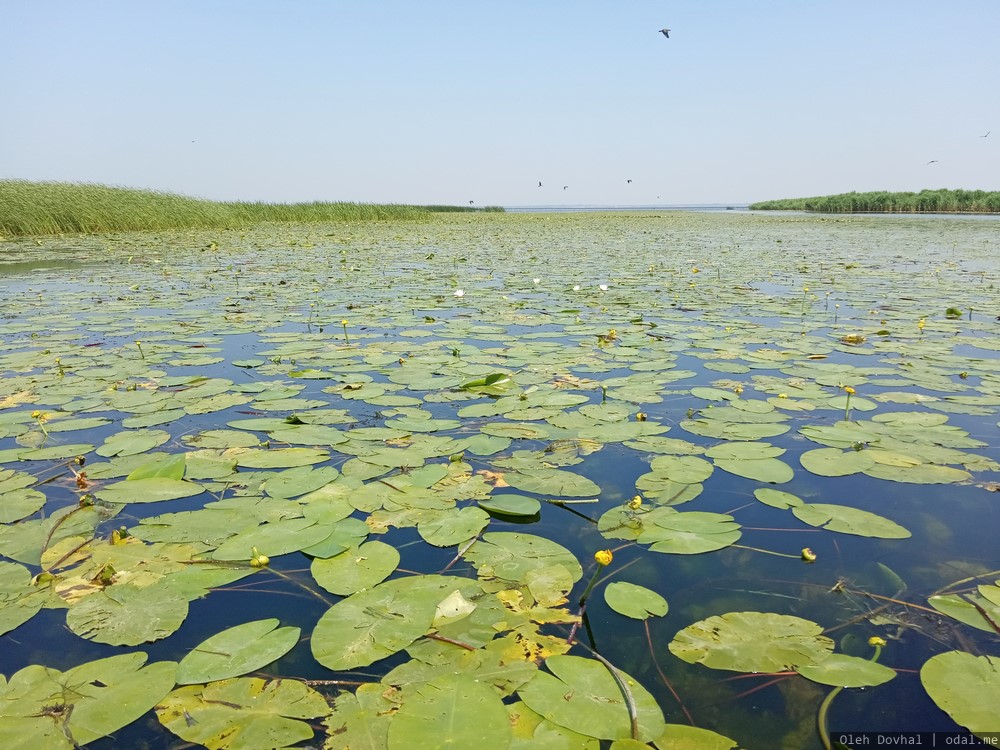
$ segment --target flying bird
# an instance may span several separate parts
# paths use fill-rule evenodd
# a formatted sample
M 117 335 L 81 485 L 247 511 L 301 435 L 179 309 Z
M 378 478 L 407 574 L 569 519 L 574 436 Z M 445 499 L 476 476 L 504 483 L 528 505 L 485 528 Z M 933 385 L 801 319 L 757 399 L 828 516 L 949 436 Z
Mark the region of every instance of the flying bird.
M 563 186 L 564 191 L 566 189 L 568 189 L 568 186 Z
M 669 38 L 669 35 L 670 29 L 666 28 L 664 28 L 658 31 L 661 33 L 667 38 Z
M 632 180 L 631 179 L 627 179 L 627 183 L 630 184 L 632 183 Z
M 991 132 L 992 131 L 988 131 L 983 135 L 979 137 L 985 138 L 989 136 Z
M 538 182 L 538 187 L 542 187 L 543 185 L 541 181 Z
M 927 165 L 938 162 L 938 160 L 934 159 L 936 160 L 931 160 L 927 162 Z

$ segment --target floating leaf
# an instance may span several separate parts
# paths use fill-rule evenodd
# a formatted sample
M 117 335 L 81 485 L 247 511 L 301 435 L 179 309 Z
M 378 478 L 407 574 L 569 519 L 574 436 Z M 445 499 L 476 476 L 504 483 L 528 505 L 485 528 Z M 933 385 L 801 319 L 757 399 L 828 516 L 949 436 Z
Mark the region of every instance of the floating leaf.
M 958 651 L 950 651 L 932 657 L 921 667 L 920 678 L 922 685 L 936 705 L 946 712 L 958 724 L 965 727 L 978 736 L 988 735 L 996 732 L 997 707 L 1000 703 L 1000 657 L 988 656 L 978 656 Z
M 442 748 L 480 748 L 484 750 L 503 750 L 509 746 L 511 730 L 506 711 L 499 695 L 492 688 L 466 674 L 448 674 L 405 690 L 402 703 L 388 730 L 388 750 L 438 750 Z
M 552 673 L 540 672 L 518 691 L 520 698 L 533 710 L 554 723 L 586 736 L 609 740 L 633 737 L 628 705 L 620 687 L 607 666 L 598 661 L 581 657 L 564 655 L 549 657 L 544 664 Z M 646 742 L 661 735 L 664 728 L 662 713 L 654 698 L 636 681 L 628 675 L 619 671 L 620 678 L 630 689 L 637 718 L 638 738 Z
M 178 664 L 176 680 L 179 685 L 206 683 L 241 676 L 249 672 L 261 669 L 290 651 L 298 641 L 301 630 L 297 627 L 278 627 L 279 621 L 277 617 L 245 623 L 219 632 L 192 649 Z
M 111 645 L 132 646 L 165 638 L 177 630 L 188 615 L 188 601 L 163 584 L 140 587 L 130 583 L 122 583 L 110 586 L 99 592 L 88 595 L 70 608 L 67 614 L 67 626 L 80 637 Z
M 330 710 L 321 695 L 299 681 L 278 679 L 269 681 L 258 678 L 237 678 L 204 685 L 183 686 L 169 693 L 156 707 L 156 714 L 162 724 L 186 741 L 202 745 L 213 750 L 252 750 L 256 748 L 283 748 L 313 738 L 314 731 L 305 720 L 324 717 Z
M 663 734 L 652 743 L 660 750 L 738 750 L 738 745 L 734 741 L 724 736 L 703 728 L 680 724 L 667 724 Z
M 479 507 L 494 514 L 513 516 L 533 516 L 541 510 L 541 504 L 537 499 L 521 495 L 511 494 L 504 494 L 478 500 Z
M 155 476 L 150 478 L 130 479 L 110 484 L 96 491 L 97 497 L 106 502 L 119 504 L 160 502 L 196 496 L 204 492 L 204 488 L 197 483 L 176 479 Z
M 815 682 L 827 685 L 851 688 L 880 685 L 892 679 L 896 674 L 893 669 L 868 659 L 842 654 L 831 654 L 817 664 L 801 665 L 796 669 L 801 675 Z
M 908 530 L 892 521 L 876 514 L 854 508 L 838 505 L 817 503 L 803 504 L 792 507 L 793 514 L 807 524 L 834 531 L 862 536 L 895 539 L 909 538 L 911 534 Z
M 387 578 L 398 566 L 400 558 L 399 552 L 392 546 L 379 541 L 371 541 L 347 550 L 339 554 L 326 558 L 317 558 L 312 561 L 311 572 L 318 584 L 331 593 L 345 596 L 370 588 Z
M 312 634 L 311 646 L 314 657 L 330 670 L 339 671 L 367 665 L 394 654 L 407 647 L 430 630 L 438 604 L 451 593 L 474 584 L 470 580 L 444 576 L 427 575 L 391 580 L 350 596 L 332 607 L 320 618 Z
M 609 607 L 617 612 L 633 619 L 644 620 L 651 616 L 664 616 L 668 610 L 668 603 L 663 597 L 648 588 L 627 582 L 614 582 L 607 585 L 604 591 L 604 598 Z
M 158 662 L 145 666 L 146 654 L 136 651 L 85 663 L 64 672 L 38 665 L 28 666 L 11 676 L 9 682 L 0 680 L 0 734 L 4 747 L 40 747 L 55 750 L 75 748 L 111 734 L 137 720 L 155 706 L 173 688 L 176 662 Z
M 816 623 L 793 616 L 770 613 L 747 611 L 713 616 L 695 623 L 678 632 L 667 648 L 676 656 L 689 663 L 701 663 L 710 668 L 747 672 L 778 672 L 818 663 L 827 658 L 833 648 L 833 641 L 822 634 L 823 628 Z
M 582 568 L 572 553 L 561 545 L 543 537 L 515 532 L 488 532 L 467 551 L 465 556 L 477 569 L 480 577 L 487 578 L 495 577 L 512 582 L 525 582 L 527 574 L 532 570 L 560 564 L 570 571 L 573 582 L 582 578 Z

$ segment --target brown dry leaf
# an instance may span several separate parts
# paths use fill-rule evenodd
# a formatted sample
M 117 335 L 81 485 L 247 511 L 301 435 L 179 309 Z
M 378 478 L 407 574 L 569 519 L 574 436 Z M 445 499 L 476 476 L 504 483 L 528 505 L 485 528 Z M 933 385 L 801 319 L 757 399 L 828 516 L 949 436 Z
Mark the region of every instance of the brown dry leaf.
M 0 398 L 0 410 L 9 408 L 28 403 L 33 403 L 37 400 L 37 396 L 31 391 L 25 390 Z
M 509 487 L 510 485 L 505 481 L 503 472 L 499 472 L 484 469 L 476 471 L 476 474 L 482 476 L 486 482 L 497 488 Z

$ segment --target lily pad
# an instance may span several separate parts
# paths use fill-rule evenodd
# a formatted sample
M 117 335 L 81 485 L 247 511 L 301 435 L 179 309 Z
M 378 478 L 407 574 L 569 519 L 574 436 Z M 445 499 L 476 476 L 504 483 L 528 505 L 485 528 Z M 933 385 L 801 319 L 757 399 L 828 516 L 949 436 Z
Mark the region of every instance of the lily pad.
M 213 750 L 253 750 L 257 748 L 283 748 L 311 739 L 315 733 L 306 720 L 324 717 L 330 710 L 322 696 L 301 682 L 294 680 L 268 680 L 257 678 L 238 678 L 201 685 L 183 686 L 169 693 L 156 707 L 157 717 L 163 725 L 186 741 L 202 745 Z
M 997 729 L 997 707 L 1000 703 L 1000 657 L 988 656 L 978 656 L 958 651 L 950 651 L 935 656 L 925 662 L 920 671 L 920 680 L 931 699 L 957 723 L 979 736 L 990 733 L 994 736 Z
M 807 524 L 834 531 L 862 536 L 892 539 L 910 538 L 911 534 L 907 529 L 886 518 L 867 511 L 839 505 L 817 503 L 803 504 L 792 507 L 793 514 Z
M 822 634 L 823 628 L 814 622 L 793 616 L 762 612 L 746 611 L 713 616 L 695 623 L 678 632 L 667 647 L 677 657 L 689 663 L 700 663 L 710 668 L 747 672 L 779 672 L 822 662 L 833 651 L 833 641 Z
M 396 548 L 380 541 L 370 541 L 328 558 L 315 558 L 311 565 L 311 572 L 315 580 L 326 590 L 334 594 L 345 596 L 370 588 L 387 578 L 399 565 L 400 555 Z
M 550 656 L 545 663 L 551 673 L 540 672 L 517 693 L 531 709 L 554 723 L 586 736 L 609 740 L 633 737 L 628 707 L 620 686 L 607 666 L 599 661 L 576 656 Z M 635 680 L 619 670 L 619 678 L 631 691 L 637 719 L 638 739 L 647 742 L 661 735 L 665 726 L 662 713 L 654 698 Z
M 664 598 L 655 592 L 645 587 L 627 582 L 614 582 L 607 585 L 604 591 L 604 598 L 609 607 L 618 613 L 634 619 L 644 620 L 652 616 L 664 616 L 668 610 L 668 603 Z
M 276 617 L 247 623 L 226 629 L 207 639 L 190 651 L 178 664 L 176 680 L 179 685 L 204 683 L 236 677 L 262 668 L 284 655 L 293 648 L 298 641 L 301 631 L 299 627 L 278 627 L 279 621 Z
M 4 747 L 42 747 L 55 750 L 75 748 L 111 734 L 137 720 L 155 706 L 174 686 L 176 662 L 158 662 L 144 666 L 148 656 L 141 652 L 113 656 L 81 664 L 65 672 L 38 665 L 30 665 L 12 675 L 9 681 L 0 680 L 0 734 Z
M 388 729 L 388 750 L 438 750 L 442 748 L 478 748 L 482 750 L 503 750 L 510 745 L 511 729 L 503 702 L 494 689 L 467 674 L 448 674 L 405 689 L 402 702 Z

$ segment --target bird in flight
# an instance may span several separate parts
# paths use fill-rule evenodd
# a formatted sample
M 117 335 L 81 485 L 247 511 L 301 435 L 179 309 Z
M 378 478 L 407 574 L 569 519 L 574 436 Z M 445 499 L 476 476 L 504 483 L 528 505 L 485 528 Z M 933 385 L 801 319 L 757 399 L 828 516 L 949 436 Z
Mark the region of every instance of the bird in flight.
M 541 181 L 538 182 L 538 187 L 542 187 L 543 185 Z
M 632 180 L 631 179 L 627 179 L 627 183 L 630 184 L 632 183 Z
M 935 159 L 936 160 L 931 160 L 927 162 L 928 165 L 933 163 L 937 163 L 939 161 Z
M 568 186 L 563 186 L 564 191 L 566 189 L 568 189 Z
M 667 38 L 669 38 L 669 35 L 670 29 L 666 28 L 664 28 L 658 31 L 661 33 Z
M 992 131 L 988 131 L 983 135 L 979 137 L 985 138 L 989 136 L 991 132 Z

